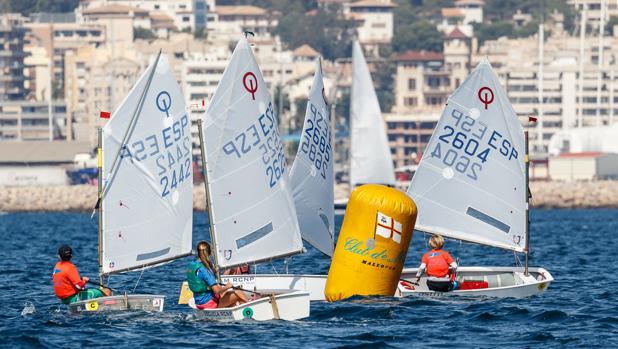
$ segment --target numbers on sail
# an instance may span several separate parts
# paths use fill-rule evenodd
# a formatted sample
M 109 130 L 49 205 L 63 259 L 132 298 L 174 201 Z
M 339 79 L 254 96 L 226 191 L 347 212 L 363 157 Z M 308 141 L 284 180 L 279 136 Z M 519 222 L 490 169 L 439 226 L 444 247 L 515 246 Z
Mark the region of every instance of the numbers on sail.
M 518 158 L 519 153 L 511 141 L 496 130 L 492 130 L 483 122 L 453 107 L 450 113 L 451 118 L 442 119 L 443 125 L 438 136 L 438 140 L 430 151 L 431 158 L 439 159 L 443 164 L 452 168 L 457 172 L 473 180 L 477 180 L 483 168 L 483 164 L 490 160 L 493 150 L 509 161 Z
M 325 118 L 315 105 L 309 101 L 309 105 L 311 114 L 306 117 L 303 137 L 300 149 L 302 153 L 306 154 L 309 161 L 320 174 L 323 179 L 326 179 L 326 172 L 329 166 L 332 148 L 330 143 L 330 129 L 327 118 Z
M 274 187 L 283 176 L 287 167 L 284 151 L 284 146 L 281 140 L 276 121 L 273 108 L 270 102 L 265 112 L 259 116 L 256 122 L 224 144 L 222 148 L 224 154 L 237 159 L 241 159 L 246 155 L 257 151 L 263 163 L 266 177 L 270 187 Z
M 189 117 L 185 113 L 181 118 L 173 122 L 171 126 L 165 127 L 158 132 L 146 136 L 142 139 L 138 139 L 129 144 L 122 146 L 120 153 L 121 159 L 126 159 L 139 162 L 145 162 L 150 161 L 154 163 L 156 174 L 159 178 L 160 188 L 162 197 L 167 196 L 171 190 L 176 189 L 182 182 L 188 181 L 192 184 L 191 149 L 191 138 L 189 126 Z

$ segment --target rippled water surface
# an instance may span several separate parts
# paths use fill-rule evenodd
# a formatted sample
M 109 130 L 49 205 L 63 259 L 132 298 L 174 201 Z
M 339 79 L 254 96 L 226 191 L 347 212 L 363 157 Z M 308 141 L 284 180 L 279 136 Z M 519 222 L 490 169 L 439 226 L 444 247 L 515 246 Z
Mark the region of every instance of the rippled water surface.
M 614 347 L 618 345 L 618 260 L 618 210 L 534 210 L 532 216 L 531 264 L 546 267 L 557 279 L 543 296 L 517 300 L 437 300 L 433 299 L 355 298 L 334 304 L 312 303 L 311 318 L 295 322 L 274 321 L 262 323 L 248 321 L 228 324 L 197 322 L 188 307 L 175 304 L 187 259 L 144 272 L 137 287 L 137 292 L 166 294 L 166 312 L 156 314 L 133 312 L 117 314 L 69 315 L 54 296 L 50 279 L 57 248 L 61 243 L 71 243 L 75 252 L 74 261 L 84 276 L 97 277 L 97 223 L 86 214 L 29 213 L 0 215 L 0 347 L 75 347 L 106 346 L 110 348 L 148 346 L 153 348 L 178 346 L 257 347 L 408 347 L 412 346 L 469 347 Z M 446 248 L 459 258 L 462 265 L 514 265 L 513 253 L 491 248 L 449 241 Z M 309 252 L 290 261 L 289 271 L 301 273 L 326 273 L 330 262 L 311 247 Z M 406 264 L 415 267 L 426 247 L 426 237 L 419 233 L 414 236 Z M 111 286 L 131 291 L 139 278 L 139 273 L 112 277 Z M 208 236 L 206 214 L 195 213 L 194 240 Z M 282 271 L 282 265 L 261 265 L 257 272 Z

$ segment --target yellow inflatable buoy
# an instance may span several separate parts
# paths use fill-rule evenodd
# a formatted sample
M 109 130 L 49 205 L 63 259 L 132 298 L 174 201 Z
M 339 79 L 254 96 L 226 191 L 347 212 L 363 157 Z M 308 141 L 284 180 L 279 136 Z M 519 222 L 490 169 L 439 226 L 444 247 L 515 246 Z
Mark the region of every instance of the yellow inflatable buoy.
M 332 260 L 325 288 L 325 299 L 330 302 L 337 301 L 355 295 L 381 295 L 390 296 L 394 295 L 407 253 L 417 215 L 417 209 L 413 200 L 401 191 L 381 185 L 364 185 L 354 190 L 348 202 L 344 219 Z

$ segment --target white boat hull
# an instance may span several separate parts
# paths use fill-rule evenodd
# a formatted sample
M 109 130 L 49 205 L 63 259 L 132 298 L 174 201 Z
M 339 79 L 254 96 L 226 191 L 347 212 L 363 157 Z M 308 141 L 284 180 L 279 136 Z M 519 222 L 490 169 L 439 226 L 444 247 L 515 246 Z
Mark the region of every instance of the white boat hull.
M 240 321 L 246 319 L 250 319 L 258 321 L 265 321 L 277 319 L 285 320 L 289 321 L 302 319 L 310 316 L 310 308 L 309 293 L 305 291 L 290 290 L 258 290 L 265 295 L 261 298 L 234 307 L 199 310 L 195 308 L 193 299 L 190 300 L 189 305 L 196 310 L 196 317 L 201 320 L 218 321 Z M 267 296 L 270 292 L 273 296 Z
M 489 282 L 489 287 L 484 289 L 466 290 L 458 290 L 450 292 L 440 292 L 430 291 L 426 286 L 426 279 L 421 277 L 420 286 L 414 286 L 413 290 L 407 288 L 400 283 L 393 297 L 422 296 L 461 296 L 507 298 L 507 297 L 522 298 L 542 294 L 554 280 L 552 276 L 547 270 L 537 267 L 529 268 L 530 277 L 525 277 L 523 268 L 513 267 L 460 267 L 457 272 L 459 280 L 481 280 Z M 277 274 L 251 274 L 236 276 L 222 276 L 223 282 L 231 282 L 236 286 L 251 290 L 269 287 L 279 289 L 300 290 L 309 292 L 311 301 L 325 301 L 324 291 L 327 275 Z M 402 271 L 401 278 L 412 282 L 416 281 L 417 268 L 407 268 Z M 513 282 L 509 282 L 512 278 L 505 275 L 512 275 Z
M 426 277 L 422 277 L 418 285 L 413 285 L 412 288 L 405 286 L 403 282 L 399 283 L 395 296 L 397 297 L 420 296 L 441 297 L 446 296 L 451 297 L 456 296 L 479 297 L 512 298 L 523 298 L 542 294 L 548 287 L 554 279 L 552 275 L 545 269 L 537 267 L 529 268 L 529 276 L 524 276 L 524 268 L 518 267 L 460 267 L 457 271 L 457 281 L 469 280 L 488 281 L 488 287 L 486 288 L 463 290 L 456 290 L 449 292 L 438 292 L 429 290 L 426 285 Z M 416 282 L 416 276 L 417 268 L 407 268 L 402 271 L 401 279 L 412 282 Z
M 309 297 L 311 301 L 325 301 L 324 291 L 326 282 L 326 275 L 313 275 L 291 274 L 249 274 L 247 275 L 222 275 L 221 278 L 223 283 L 231 282 L 235 286 L 248 290 L 261 289 L 301 290 L 309 292 Z
M 160 295 L 132 294 L 130 295 L 118 295 L 98 298 L 75 302 L 68 305 L 69 311 L 73 313 L 80 313 L 85 312 L 89 313 L 115 311 L 140 310 L 154 312 L 163 312 L 165 296 Z

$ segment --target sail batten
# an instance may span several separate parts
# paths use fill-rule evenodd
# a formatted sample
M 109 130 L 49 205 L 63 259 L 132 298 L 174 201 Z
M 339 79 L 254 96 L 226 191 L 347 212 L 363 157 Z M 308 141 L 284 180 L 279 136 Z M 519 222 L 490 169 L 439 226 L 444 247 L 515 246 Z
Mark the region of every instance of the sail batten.
M 242 38 L 237 45 L 225 70 L 207 111 L 204 116 L 202 129 L 208 175 L 208 187 L 211 203 L 210 210 L 216 244 L 215 253 L 219 266 L 224 267 L 267 260 L 301 252 L 303 248 L 290 185 L 288 181 L 288 170 L 276 117 L 267 87 L 247 40 Z
M 185 109 L 184 97 L 165 56 L 161 55 L 146 70 L 104 127 L 102 131 L 104 196 L 102 202 L 103 207 L 102 224 L 102 274 L 107 274 L 142 269 L 186 256 L 191 252 L 192 236 L 192 203 L 193 199 L 191 137 L 189 117 Z
M 355 41 L 353 45 L 352 63 L 353 67 L 353 76 L 351 96 L 350 122 L 351 130 L 351 143 L 350 150 L 351 154 L 350 175 L 350 183 L 352 187 L 363 184 L 383 184 L 392 186 L 396 185 L 393 162 L 378 99 L 372 81 L 368 66 L 359 43 Z
M 331 118 L 328 105 L 325 97 L 323 79 L 319 57 L 316 64 L 314 77 L 306 107 L 305 119 L 301 135 L 298 151 L 290 173 L 290 181 L 293 188 L 293 194 L 301 232 L 303 239 L 328 256 L 332 256 L 334 248 L 334 198 L 332 141 Z
M 422 159 L 409 187 L 408 193 L 415 201 L 419 209 L 416 229 L 439 234 L 455 239 L 522 252 L 525 248 L 526 238 L 525 165 L 524 132 L 507 97 L 489 63 L 485 61 L 480 64 L 451 96 L 428 144 Z

